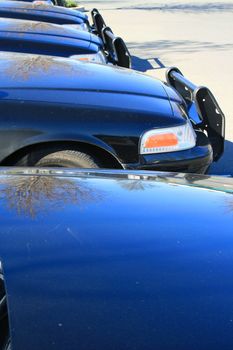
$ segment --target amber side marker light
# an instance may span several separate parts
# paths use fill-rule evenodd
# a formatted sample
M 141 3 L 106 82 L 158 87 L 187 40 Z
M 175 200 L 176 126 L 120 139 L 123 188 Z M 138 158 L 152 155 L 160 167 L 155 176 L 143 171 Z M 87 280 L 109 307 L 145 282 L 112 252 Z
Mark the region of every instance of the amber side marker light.
M 180 126 L 168 128 L 160 129 L 156 129 L 150 130 L 144 133 L 141 139 L 140 150 L 140 154 L 164 153 L 168 152 L 172 152 L 184 150 L 192 148 L 196 145 L 196 134 L 191 125 L 189 121 L 185 124 Z
M 146 139 L 145 148 L 164 147 L 175 146 L 179 143 L 178 142 L 177 136 L 171 133 L 167 133 L 169 134 L 155 135 L 148 137 L 147 141 Z

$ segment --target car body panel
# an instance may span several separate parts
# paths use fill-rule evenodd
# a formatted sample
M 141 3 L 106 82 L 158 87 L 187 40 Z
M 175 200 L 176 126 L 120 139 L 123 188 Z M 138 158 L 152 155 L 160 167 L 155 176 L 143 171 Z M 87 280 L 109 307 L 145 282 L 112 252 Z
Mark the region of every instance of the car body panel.
M 53 4 L 52 1 L 53 0 L 7 0 L 10 1 L 19 2 L 20 4 L 25 3 L 35 3 L 39 2 L 47 4 L 48 3 Z
M 79 54 L 94 54 L 103 48 L 103 43 L 101 39 L 94 35 L 87 32 L 71 28 L 63 27 L 55 24 L 32 21 L 9 19 L 0 19 L 0 49 L 1 51 L 30 53 L 69 57 L 69 56 Z
M 0 100 L 2 115 L 0 127 L 0 162 L 7 162 L 16 151 L 37 143 L 62 141 L 73 142 L 84 142 L 101 147 L 115 156 L 123 168 L 140 168 L 139 146 L 140 138 L 145 131 L 152 129 L 182 125 L 187 122 L 186 117 L 181 113 L 174 114 L 171 105 L 171 100 L 168 96 L 161 81 L 145 76 L 134 71 L 102 65 L 78 62 L 74 60 L 43 56 L 17 54 L 9 53 L 0 53 L 1 76 L 0 87 Z M 207 140 L 204 158 L 208 157 L 208 165 L 212 159 Z M 174 96 L 172 102 L 179 104 L 181 98 Z M 156 166 L 158 162 L 154 161 L 151 165 Z M 199 155 L 203 159 L 203 150 Z
M 32 3 L 39 4 L 37 3 L 44 5 L 44 4 L 47 5 L 47 4 L 49 5 L 53 5 L 53 4 L 52 0 L 19 0 L 21 2 Z M 13 0 L 16 1 L 17 1 L 17 0 Z M 8 0 L 10 1 L 12 0 Z
M 233 222 L 232 208 L 233 180 L 193 175 L 157 173 L 97 172 L 93 171 L 30 169 L 12 169 L 1 169 L 0 183 L 1 205 L 0 259 L 2 261 L 7 292 L 13 348 L 17 350 L 26 349 L 95 350 L 100 349 L 170 350 L 176 348 L 180 350 L 213 349 L 229 349 L 233 346 L 232 329 L 233 282 L 232 277 L 233 256 L 232 252 L 233 242 L 232 230 Z
M 119 159 L 123 158 L 127 161 L 138 161 L 138 142 L 142 131 L 146 128 L 176 124 L 182 124 L 186 121 L 181 117 L 173 118 L 170 104 L 163 89 L 161 82 L 142 76 L 134 72 L 105 66 L 86 63 L 80 63 L 70 60 L 24 55 L 11 55 L 5 60 L 6 54 L 2 53 L 2 68 L 6 72 L 2 76 L 0 88 L 0 100 L 3 118 L 1 125 L 2 135 L 0 139 L 2 160 L 15 151 L 28 145 L 48 141 L 82 141 L 86 140 L 92 144 L 96 144 L 98 140 L 111 148 L 111 152 L 117 154 Z M 16 119 L 14 115 L 21 115 L 20 119 Z M 128 145 L 128 152 L 125 152 L 125 145 Z M 12 139 L 11 143 L 5 141 Z M 128 137 L 129 131 L 132 136 Z
M 21 8 L 25 10 L 28 10 L 44 12 L 50 12 L 54 14 L 64 14 L 78 18 L 80 18 L 84 21 L 88 21 L 88 16 L 84 13 L 80 11 L 76 10 L 72 10 L 71 8 L 67 8 L 58 6 L 53 6 L 46 4 L 25 4 L 24 2 L 12 1 L 8 2 L 3 0 L 1 3 L 1 8 L 16 8 L 20 9 Z
M 87 15 L 80 11 L 70 9 L 62 7 L 47 5 L 49 4 L 33 4 L 15 1 L 1 1 L 0 16 L 1 17 L 1 13 L 12 13 L 17 12 L 23 16 L 23 13 L 31 16 L 38 15 L 42 17 L 52 17 L 60 19 L 64 16 L 64 21 L 70 21 L 75 24 L 76 23 L 88 22 L 88 18 Z
M 99 65 L 76 61 L 71 59 L 57 58 L 53 57 L 7 53 L 0 53 L 0 66 L 2 72 L 0 86 L 2 88 L 27 89 L 54 89 L 69 90 L 73 89 L 87 91 L 113 92 L 132 95 L 146 96 L 151 97 L 157 97 L 162 100 L 169 101 L 161 81 L 136 72 L 136 71 L 110 66 Z M 16 61 L 20 67 L 26 66 L 25 70 L 27 75 L 23 80 L 23 71 L 21 75 L 16 66 Z M 173 113 L 169 103 L 169 112 Z M 33 69 L 27 70 L 27 65 Z M 43 65 L 48 68 L 43 70 Z M 56 73 L 56 80 L 53 78 Z
M 75 29 L 71 27 L 58 25 L 49 23 L 45 23 L 37 21 L 33 21 L 13 19 L 0 19 L 0 32 L 9 33 L 21 33 L 21 37 L 28 34 L 57 36 L 62 38 L 64 41 L 64 38 L 71 38 L 85 41 L 92 42 L 98 45 L 103 45 L 102 41 L 99 37 L 88 32 L 83 31 Z

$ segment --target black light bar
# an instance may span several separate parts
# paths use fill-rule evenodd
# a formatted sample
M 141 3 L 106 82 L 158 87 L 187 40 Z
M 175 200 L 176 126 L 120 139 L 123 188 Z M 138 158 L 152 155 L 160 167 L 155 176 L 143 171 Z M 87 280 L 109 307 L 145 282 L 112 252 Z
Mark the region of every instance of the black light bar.
M 102 16 L 96 8 L 94 8 L 91 12 L 91 14 L 93 22 L 94 29 L 99 36 L 102 37 L 102 31 L 106 26 L 106 24 Z
M 166 76 L 168 84 L 176 90 L 182 97 L 185 101 L 188 106 L 193 103 L 195 104 L 198 114 L 202 122 L 197 126 L 199 127 L 207 132 L 209 139 L 213 149 L 213 155 L 215 162 L 220 158 L 224 151 L 225 127 L 225 117 L 215 98 L 212 93 L 208 88 L 200 86 L 200 87 L 195 85 L 186 78 L 183 75 L 178 68 L 172 67 L 167 70 Z
M 109 53 L 111 62 L 121 67 L 128 68 L 132 67 L 131 66 L 131 57 L 126 45 L 123 39 L 115 36 L 110 27 L 104 27 L 102 31 L 102 35 L 106 50 Z
M 126 45 L 123 39 L 119 37 L 116 37 L 110 27 L 107 26 L 102 16 L 95 7 L 91 12 L 92 17 L 93 21 L 93 26 L 94 30 L 98 36 L 100 36 L 104 43 L 104 47 L 108 55 L 109 61 L 121 67 L 127 68 L 131 68 L 131 57 Z

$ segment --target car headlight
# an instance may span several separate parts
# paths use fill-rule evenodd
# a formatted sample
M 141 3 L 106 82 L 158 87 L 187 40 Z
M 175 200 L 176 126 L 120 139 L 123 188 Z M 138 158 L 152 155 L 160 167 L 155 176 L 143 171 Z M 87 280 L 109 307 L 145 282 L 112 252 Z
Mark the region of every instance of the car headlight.
M 82 23 L 81 22 L 80 27 L 83 31 L 89 31 L 89 28 L 87 24 L 86 23 Z
M 142 137 L 140 147 L 140 154 L 145 154 L 162 153 L 179 151 L 188 149 L 193 148 L 196 144 L 196 136 L 195 132 L 192 127 L 191 123 L 188 121 L 185 125 L 174 127 L 159 129 L 154 129 L 146 132 Z
M 100 50 L 98 53 L 94 54 L 86 54 L 74 55 L 70 57 L 70 58 L 86 62 L 97 63 L 106 64 L 107 62 L 107 61 L 104 55 Z
M 89 27 L 86 23 L 82 23 L 80 24 L 66 24 L 62 26 L 66 27 L 70 27 L 75 29 L 89 32 Z
M 52 1 L 46 0 L 37 0 L 33 1 L 33 4 L 38 5 L 44 5 L 42 6 L 49 5 L 47 6 L 52 5 L 53 5 Z

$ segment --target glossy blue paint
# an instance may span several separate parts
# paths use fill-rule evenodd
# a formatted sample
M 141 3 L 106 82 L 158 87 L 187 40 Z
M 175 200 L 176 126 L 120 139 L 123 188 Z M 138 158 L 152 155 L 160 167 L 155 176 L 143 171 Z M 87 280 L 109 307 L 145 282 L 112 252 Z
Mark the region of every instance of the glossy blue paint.
M 65 23 L 75 24 L 79 24 L 84 22 L 88 22 L 88 16 L 82 12 L 62 7 L 55 6 L 51 6 L 47 4 L 32 4 L 24 2 L 16 1 L 1 1 L 0 13 L 0 17 L 3 16 L 12 15 L 18 13 L 19 18 L 29 18 L 26 16 L 34 16 L 38 15 L 42 18 L 40 20 L 47 17 L 52 19 L 54 16 L 54 21 L 58 20 L 61 24 L 63 19 Z
M 3 89 L 29 89 L 53 90 L 51 89 L 66 90 L 98 91 L 113 92 L 138 96 L 155 97 L 165 101 L 167 106 L 164 113 L 172 113 L 168 98 L 161 81 L 128 69 L 122 69 L 114 66 L 100 65 L 77 61 L 70 59 L 47 57 L 40 57 L 36 55 L 30 55 L 7 53 L 0 53 L 0 65 L 2 72 L 0 86 Z M 23 80 L 23 73 L 17 69 L 17 66 L 24 66 L 32 65 L 33 69 L 27 70 L 27 77 Z M 161 113 L 163 113 L 163 109 L 159 108 Z M 53 78 L 56 74 L 56 79 Z M 25 93 L 24 98 L 27 98 Z
M 12 155 L 23 148 L 29 146 L 39 145 L 46 142 L 58 142 L 62 144 L 66 142 L 82 142 L 105 150 L 116 158 L 120 167 L 138 169 L 146 167 L 148 169 L 155 169 L 161 165 L 165 167 L 176 167 L 176 158 L 180 156 L 174 153 L 172 163 L 170 154 L 166 153 L 149 163 L 141 160 L 138 152 L 141 135 L 146 131 L 155 128 L 175 126 L 186 123 L 186 117 L 177 106 L 176 114 L 162 82 L 131 70 L 117 68 L 110 66 L 85 63 L 67 59 L 42 56 L 7 53 L 0 53 L 0 65 L 2 73 L 0 81 L 0 101 L 2 114 L 0 132 L 0 160 L 4 165 L 15 164 Z M 203 172 L 212 160 L 212 154 L 209 148 L 209 143 L 205 135 L 200 135 L 202 148 L 199 148 L 199 136 L 197 143 L 197 148 L 192 154 L 188 152 L 184 153 L 185 166 L 181 169 L 189 169 Z M 181 103 L 178 94 L 176 104 Z M 176 100 L 172 96 L 172 104 Z M 191 167 L 194 162 L 196 167 Z M 195 152 L 195 160 L 193 156 Z
M 28 33 L 29 34 L 39 35 L 37 36 L 46 35 L 53 36 L 62 38 L 60 39 L 65 41 L 65 38 L 70 38 L 90 42 L 94 43 L 100 46 L 103 45 L 102 40 L 97 36 L 85 31 L 78 30 L 70 26 L 62 26 L 51 23 L 45 23 L 37 21 L 32 21 L 16 19 L 8 18 L 0 21 L 0 33 L 4 33 L 8 37 L 10 33 L 20 34 L 22 38 L 26 37 Z
M 157 173 L 132 173 L 118 172 L 114 175 L 109 172 L 50 171 L 20 170 L 9 169 L 0 179 L 1 211 L 0 252 L 7 288 L 14 350 L 29 348 L 38 349 L 94 349 L 133 349 L 162 350 L 231 349 L 233 345 L 232 329 L 233 293 L 232 266 L 233 262 L 233 222 L 232 201 L 233 183 L 231 179 L 210 178 L 203 176 Z
M 53 14 L 59 14 L 63 15 L 72 16 L 75 18 L 79 18 L 83 20 L 84 23 L 88 20 L 88 16 L 84 13 L 80 11 L 70 9 L 70 8 L 61 7 L 57 6 L 52 6 L 48 4 L 26 4 L 25 2 L 17 1 L 3 1 L 5 0 L 1 1 L 1 9 L 5 8 L 6 9 L 18 9 L 18 10 L 22 9 L 25 11 L 29 10 L 33 13 L 40 13 L 42 16 L 43 12 L 45 12 Z
M 90 33 L 69 27 L 64 27 L 56 24 L 33 21 L 14 19 L 5 19 L 0 21 L 0 51 L 17 52 L 66 57 L 78 54 L 93 54 L 103 49 L 103 41 L 98 37 Z

